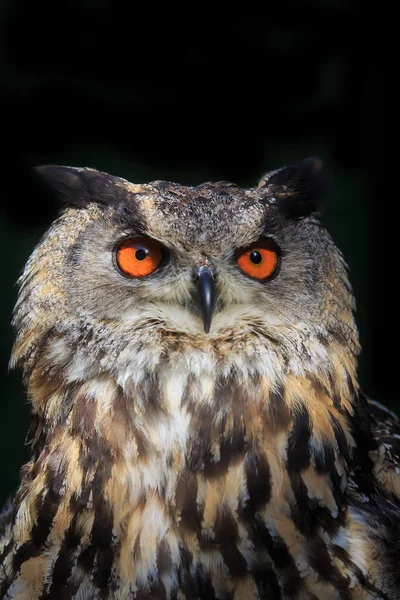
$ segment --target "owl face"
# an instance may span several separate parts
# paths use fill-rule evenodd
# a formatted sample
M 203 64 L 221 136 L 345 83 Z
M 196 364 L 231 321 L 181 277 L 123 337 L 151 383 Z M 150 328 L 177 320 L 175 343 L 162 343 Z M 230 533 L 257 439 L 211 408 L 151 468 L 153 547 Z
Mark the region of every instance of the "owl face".
M 101 355 L 117 354 L 133 344 L 159 341 L 162 347 L 182 342 L 215 352 L 231 350 L 244 342 L 293 353 L 305 354 L 305 340 L 334 338 L 355 344 L 356 336 L 352 314 L 352 298 L 342 258 L 328 234 L 313 215 L 324 181 L 320 162 L 307 160 L 294 166 L 266 175 L 256 188 L 244 189 L 222 182 L 190 187 L 159 181 L 146 185 L 136 185 L 94 170 L 63 167 L 43 167 L 41 172 L 56 191 L 68 200 L 69 206 L 52 227 L 29 261 L 22 282 L 21 298 L 26 298 L 25 288 L 29 287 L 30 312 L 22 315 L 17 305 L 16 324 L 51 328 L 85 337 L 89 328 L 91 338 L 98 340 L 96 353 L 101 345 Z M 33 322 L 40 309 L 41 323 Z
M 220 185 L 178 190 L 179 194 L 174 194 L 163 184 L 161 189 L 154 186 L 151 197 L 142 194 L 115 208 L 90 207 L 86 209 L 91 218 L 73 246 L 66 251 L 64 257 L 65 273 L 70 272 L 70 282 L 64 291 L 76 314 L 110 320 L 131 319 L 133 327 L 141 327 L 142 316 L 154 313 L 166 329 L 201 336 L 221 335 L 221 330 L 247 328 L 258 320 L 277 326 L 295 325 L 300 319 L 315 319 L 320 313 L 324 290 L 321 284 L 325 269 L 331 261 L 332 248 L 316 221 L 286 222 L 280 216 L 276 206 L 245 195 L 232 187 L 230 194 L 221 192 Z M 73 221 L 77 209 L 70 209 L 69 216 Z

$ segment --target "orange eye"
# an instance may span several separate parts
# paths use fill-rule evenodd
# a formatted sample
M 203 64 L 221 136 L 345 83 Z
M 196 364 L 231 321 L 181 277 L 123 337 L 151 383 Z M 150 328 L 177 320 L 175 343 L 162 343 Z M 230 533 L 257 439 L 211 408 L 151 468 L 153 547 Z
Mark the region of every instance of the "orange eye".
M 247 275 L 255 279 L 264 280 L 270 278 L 276 273 L 279 263 L 279 258 L 278 249 L 271 241 L 262 239 L 245 248 L 241 249 L 236 253 L 236 260 L 241 270 Z
M 119 268 L 124 274 L 133 277 L 143 277 L 151 274 L 159 267 L 163 257 L 163 251 L 160 243 L 149 238 L 143 237 L 138 237 L 126 240 L 118 246 L 116 253 L 116 261 Z

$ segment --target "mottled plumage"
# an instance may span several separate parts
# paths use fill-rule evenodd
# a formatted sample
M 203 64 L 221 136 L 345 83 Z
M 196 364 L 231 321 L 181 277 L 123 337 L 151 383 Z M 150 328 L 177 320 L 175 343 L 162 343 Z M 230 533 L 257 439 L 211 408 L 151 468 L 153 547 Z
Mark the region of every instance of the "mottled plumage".
M 0 520 L 0 598 L 27 599 L 249 599 L 347 600 L 400 598 L 398 564 L 400 557 L 400 425 L 397 417 L 362 394 L 357 381 L 358 336 L 353 317 L 354 302 L 343 258 L 315 213 L 327 180 L 319 160 L 310 159 L 264 176 L 257 187 L 244 189 L 222 181 L 189 188 L 160 180 L 142 186 L 90 169 L 43 167 L 38 172 L 68 205 L 33 252 L 22 275 L 14 319 L 17 335 L 11 363 L 21 365 L 33 409 L 31 459 L 22 469 L 20 489 Z M 122 241 L 144 235 L 163 244 L 163 259 L 152 274 L 133 278 L 121 271 L 117 252 Z M 277 262 L 272 278 L 256 280 L 239 269 L 238 254 L 260 239 L 273 246 Z M 251 259 L 256 267 L 261 259 L 257 252 Z

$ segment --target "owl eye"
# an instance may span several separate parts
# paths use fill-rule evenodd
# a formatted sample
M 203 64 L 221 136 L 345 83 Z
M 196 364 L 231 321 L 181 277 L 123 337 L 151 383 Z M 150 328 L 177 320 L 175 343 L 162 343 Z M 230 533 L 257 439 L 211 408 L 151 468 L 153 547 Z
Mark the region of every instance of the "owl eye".
M 279 248 L 271 240 L 261 239 L 247 247 L 239 249 L 236 253 L 236 261 L 243 273 L 255 279 L 264 280 L 270 279 L 278 270 L 280 258 Z
M 163 256 L 163 248 L 161 244 L 155 240 L 144 237 L 136 237 L 124 241 L 116 248 L 116 261 L 119 268 L 123 274 L 132 277 L 143 277 L 151 274 L 160 266 Z

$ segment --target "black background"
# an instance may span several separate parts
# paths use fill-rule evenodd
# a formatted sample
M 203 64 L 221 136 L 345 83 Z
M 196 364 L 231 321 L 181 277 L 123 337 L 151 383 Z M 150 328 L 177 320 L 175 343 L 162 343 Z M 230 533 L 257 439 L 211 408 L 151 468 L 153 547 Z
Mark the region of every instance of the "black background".
M 14 335 L 9 322 L 16 295 L 15 283 L 29 254 L 58 211 L 57 203 L 40 189 L 30 173 L 33 165 L 52 163 L 94 167 L 139 182 L 164 178 L 192 185 L 214 179 L 228 179 L 245 186 L 255 184 L 263 172 L 314 154 L 322 157 L 333 176 L 333 186 L 326 196 L 323 219 L 347 259 L 357 301 L 357 317 L 363 350 L 360 360 L 360 382 L 367 393 L 397 409 L 396 373 L 397 363 L 395 340 L 399 333 L 396 292 L 397 220 L 387 198 L 397 176 L 387 177 L 388 150 L 384 150 L 381 117 L 388 112 L 383 65 L 389 58 L 380 54 L 379 27 L 353 2 L 269 3 L 267 19 L 233 20 L 193 14 L 172 18 L 156 17 L 157 7 L 148 6 L 154 13 L 149 18 L 115 8 L 115 3 L 105 1 L 60 4 L 3 2 L 0 9 L 1 171 L 1 220 L 2 292 L 0 300 L 0 469 L 0 501 L 13 492 L 18 480 L 18 470 L 29 454 L 24 442 L 29 420 L 29 407 L 21 382 L 21 372 L 6 370 Z

